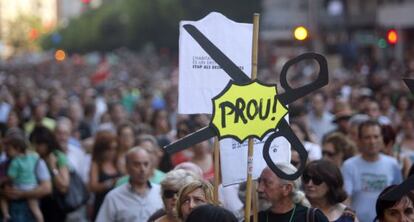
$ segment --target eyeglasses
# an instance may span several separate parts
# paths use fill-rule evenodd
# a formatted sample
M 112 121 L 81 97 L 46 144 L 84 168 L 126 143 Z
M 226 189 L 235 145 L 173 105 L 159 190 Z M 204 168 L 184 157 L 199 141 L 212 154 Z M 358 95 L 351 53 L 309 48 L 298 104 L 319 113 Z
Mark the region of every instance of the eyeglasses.
M 311 179 L 313 183 L 313 184 L 317 186 L 322 184 L 324 182 L 320 177 L 316 176 L 311 176 L 307 174 L 304 174 L 302 177 L 302 179 L 304 183 L 304 184 L 308 184 L 310 181 Z
M 323 149 L 322 154 L 324 157 L 325 155 L 329 157 L 332 157 L 336 155 L 336 153 L 331 151 L 324 150 Z
M 172 198 L 179 192 L 175 190 L 164 190 L 163 193 L 163 197 L 168 199 L 171 198 Z

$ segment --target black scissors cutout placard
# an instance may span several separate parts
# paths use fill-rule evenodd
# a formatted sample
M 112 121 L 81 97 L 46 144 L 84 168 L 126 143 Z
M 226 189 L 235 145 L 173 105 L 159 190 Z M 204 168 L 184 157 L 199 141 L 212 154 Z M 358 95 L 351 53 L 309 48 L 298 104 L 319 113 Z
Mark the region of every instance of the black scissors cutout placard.
M 296 100 L 305 96 L 328 84 L 328 69 L 326 60 L 322 55 L 314 53 L 305 53 L 288 61 L 282 68 L 280 79 L 282 88 L 284 88 L 285 92 L 274 96 L 277 100 L 280 103 L 285 107 Z M 274 125 L 271 135 L 266 139 L 263 149 L 263 156 L 267 164 L 272 171 L 281 178 L 289 180 L 294 180 L 301 176 L 304 169 L 308 154 L 303 145 L 293 132 L 286 120 L 283 118 Z M 252 80 L 201 32 L 195 26 L 187 24 L 183 26 L 184 28 L 204 50 L 231 78 L 233 83 L 237 85 L 247 85 L 257 81 Z M 272 141 L 278 137 L 283 137 L 288 140 L 294 150 L 298 152 L 301 163 L 298 171 L 292 174 L 287 174 L 278 168 L 272 160 L 269 153 Z M 316 60 L 319 66 L 319 70 L 318 77 L 312 82 L 306 85 L 301 86 L 297 88 L 293 88 L 288 84 L 287 77 L 288 69 L 293 65 L 304 60 Z M 174 142 L 166 146 L 164 150 L 171 154 L 182 150 L 215 136 L 221 136 L 212 122 L 209 126 L 205 127 Z

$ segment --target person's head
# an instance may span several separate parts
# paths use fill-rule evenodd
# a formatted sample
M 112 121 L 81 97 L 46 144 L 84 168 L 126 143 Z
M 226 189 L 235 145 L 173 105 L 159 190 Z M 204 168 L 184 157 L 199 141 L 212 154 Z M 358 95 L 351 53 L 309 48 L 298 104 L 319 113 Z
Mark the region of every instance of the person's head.
M 103 162 L 108 161 L 112 161 L 115 163 L 117 155 L 117 140 L 116 135 L 109 131 L 98 131 L 96 135 L 95 136 L 94 142 L 92 150 L 92 160 L 94 161 L 100 166 Z
M 327 97 L 323 92 L 319 91 L 320 92 L 316 92 L 312 97 L 312 109 L 318 114 L 320 114 L 324 112 L 325 108 L 325 104 L 327 100 Z
M 3 143 L 5 147 L 5 151 L 8 157 L 12 158 L 18 155 L 19 154 L 25 153 L 28 147 L 26 140 L 23 135 L 15 134 L 13 134 L 9 136 L 4 137 Z
M 118 126 L 117 130 L 118 142 L 120 149 L 125 150 L 127 150 L 131 148 L 135 145 L 135 135 L 134 128 L 132 124 L 127 122 L 128 123 L 123 123 Z
M 33 110 L 33 117 L 35 121 L 40 121 L 46 116 L 47 110 L 47 104 L 43 102 L 37 103 L 39 104 L 34 105 Z
M 364 114 L 356 114 L 349 120 L 350 126 L 348 134 L 348 136 L 359 148 L 359 126 L 361 123 L 366 121 L 370 119 L 368 115 Z
M 58 142 L 53 132 L 47 128 L 43 126 L 36 126 L 30 135 L 29 139 L 32 144 L 35 148 L 37 153 L 42 157 L 45 157 L 55 150 L 61 150 L 60 144 Z
M 127 117 L 126 111 L 125 110 L 123 106 L 119 103 L 111 103 L 113 104 L 109 104 L 108 111 L 109 117 L 110 115 L 110 120 L 115 124 L 119 124 L 124 121 Z
M 176 136 L 178 140 L 179 139 L 193 132 L 195 128 L 195 126 L 194 122 L 188 119 L 181 119 L 183 120 L 179 120 L 176 125 L 177 132 Z
M 405 195 L 400 199 L 396 201 L 386 200 L 382 199 L 381 197 L 392 189 L 393 189 L 398 185 L 391 185 L 383 190 L 380 194 L 376 202 L 376 215 L 377 213 L 376 219 L 380 222 L 410 222 L 414 221 L 414 205 L 413 207 L 414 199 L 413 194 L 409 193 Z
M 191 162 L 182 162 L 174 167 L 174 170 L 181 169 L 187 170 L 192 172 L 201 178 L 203 177 L 203 172 L 201 168 L 196 164 Z
M 196 207 L 188 216 L 186 222 L 236 222 L 238 221 L 234 214 L 228 210 L 222 207 L 213 205 L 211 204 L 207 204 Z
M 158 109 L 157 111 L 156 109 L 152 115 L 151 121 L 151 125 L 156 133 L 160 133 L 163 134 L 168 133 L 171 127 L 168 119 L 168 114 L 166 110 L 162 109 Z
M 318 160 L 309 163 L 305 168 L 302 177 L 305 193 L 310 202 L 318 200 L 325 200 L 331 205 L 342 202 L 347 198 L 347 195 L 343 188 L 344 183 L 342 175 L 338 167 L 332 163 L 328 161 L 324 160 Z
M 75 123 L 76 123 L 82 120 L 84 116 L 84 110 L 82 106 L 79 101 L 75 100 L 69 103 L 68 110 L 68 117 Z
M 391 125 L 382 125 L 381 128 L 383 137 L 384 147 L 384 153 L 390 154 L 392 153 L 392 149 L 395 143 L 396 139 L 396 133 L 394 129 Z
M 157 141 L 155 137 L 149 134 L 141 134 L 137 139 L 137 145 L 147 150 L 147 152 L 151 155 L 151 159 L 153 167 L 158 167 L 158 166 L 163 154 L 162 150 L 160 149 Z
M 18 127 L 20 123 L 20 120 L 18 115 L 17 112 L 12 110 L 12 111 L 9 112 L 7 120 L 7 127 L 9 128 Z
M 68 142 L 71 135 L 72 129 L 72 124 L 70 119 L 62 117 L 64 118 L 61 118 L 57 121 L 54 132 L 57 140 L 62 148 L 68 147 L 67 146 Z
M 350 127 L 350 121 L 349 121 L 352 116 L 352 110 L 348 107 L 344 108 L 343 109 L 336 112 L 335 115 L 333 122 L 334 123 L 337 125 L 338 131 L 339 131 L 345 134 L 348 134 Z
M 406 113 L 402 118 L 402 124 L 401 122 L 402 131 L 404 132 L 404 136 L 412 136 L 410 135 L 414 134 L 414 115 L 411 113 Z
M 381 126 L 377 121 L 373 120 L 369 120 L 360 124 L 359 129 L 359 134 L 360 146 L 360 151 L 363 157 L 376 157 L 379 153 L 383 146 L 384 145 L 382 135 Z
M 148 182 L 149 179 L 151 175 L 151 168 L 152 170 L 151 162 L 151 158 L 149 153 L 144 149 L 140 147 L 134 147 L 127 152 L 125 158 L 126 162 L 126 166 L 127 172 L 130 177 L 130 182 L 131 184 L 142 185 Z
M 351 157 L 355 154 L 356 148 L 353 142 L 344 135 L 345 134 L 339 133 L 333 133 L 328 135 L 323 139 L 322 144 L 322 150 L 323 158 L 334 163 L 337 167 L 341 167 L 342 163 L 347 159 Z
M 258 183 L 259 183 L 257 190 L 260 198 L 263 198 L 270 202 L 273 206 L 282 201 L 282 200 L 289 201 L 293 203 L 299 203 L 307 205 L 306 201 L 303 194 L 300 190 L 301 184 L 301 179 L 299 178 L 293 181 L 279 178 L 268 166 L 262 172 L 259 179 Z M 291 164 L 279 163 L 275 165 L 279 168 L 279 169 L 288 174 L 293 174 L 298 170 Z
M 198 206 L 209 203 L 217 205 L 219 204 L 214 200 L 213 195 L 213 188 L 211 184 L 203 180 L 199 179 L 199 180 L 194 181 L 181 188 L 179 192 L 177 201 L 176 210 L 178 218 L 185 220 L 188 216 L 192 210 Z
M 161 187 L 161 192 L 162 198 L 167 214 L 172 214 L 175 209 L 177 199 L 180 188 L 200 178 L 196 175 L 190 171 L 180 169 L 176 170 L 173 170 L 167 173 L 163 181 L 160 183 Z
M 410 101 L 408 99 L 406 95 L 402 95 L 398 97 L 396 103 L 396 107 L 398 111 L 407 111 L 410 105 Z
M 367 102 L 364 112 L 370 117 L 374 119 L 379 118 L 381 114 L 380 109 L 378 102 L 372 99 Z

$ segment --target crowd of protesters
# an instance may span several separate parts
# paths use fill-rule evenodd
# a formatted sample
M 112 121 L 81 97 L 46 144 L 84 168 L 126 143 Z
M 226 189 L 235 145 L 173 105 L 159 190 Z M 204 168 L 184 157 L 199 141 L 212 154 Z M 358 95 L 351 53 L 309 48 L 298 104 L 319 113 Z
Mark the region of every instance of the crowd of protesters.
M 0 65 L 0 130 L 1 134 L 0 197 L 2 219 L 12 221 L 186 221 L 214 221 L 243 221 L 243 206 L 243 185 L 226 188 L 220 187 L 220 201 L 214 200 L 210 182 L 214 179 L 212 141 L 206 141 L 173 155 L 162 152 L 162 147 L 208 124 L 209 115 L 177 115 L 178 62 L 163 49 L 159 54 L 150 49 L 137 54 L 121 48 L 108 55 L 73 55 L 60 62 L 47 58 L 36 62 L 9 61 Z M 413 173 L 412 164 L 414 160 L 414 128 L 413 97 L 401 78 L 414 78 L 414 58 L 403 63 L 391 62 L 387 68 L 380 68 L 373 63 L 362 62 L 349 69 L 338 67 L 330 69 L 330 84 L 321 90 L 290 105 L 289 110 L 291 127 L 309 153 L 308 163 L 302 177 L 295 181 L 287 181 L 277 177 L 268 167 L 264 169 L 258 181 L 258 192 L 262 211 L 258 215 L 259 221 L 309 221 L 349 221 L 414 221 L 413 199 L 410 193 L 393 202 L 382 201 L 380 194 L 385 188 L 402 182 Z M 86 203 L 76 209 L 68 211 L 60 208 L 55 195 L 69 191 L 72 172 L 77 172 L 91 195 Z M 278 83 L 278 76 L 285 58 L 269 56 L 261 59 L 259 79 L 267 83 Z M 315 78 L 317 73 L 313 63 L 304 62 L 292 68 L 289 82 L 294 87 L 303 85 Z M 278 167 L 287 173 L 294 173 L 299 163 L 296 153 L 292 149 L 292 162 Z M 388 208 L 395 210 L 392 215 Z

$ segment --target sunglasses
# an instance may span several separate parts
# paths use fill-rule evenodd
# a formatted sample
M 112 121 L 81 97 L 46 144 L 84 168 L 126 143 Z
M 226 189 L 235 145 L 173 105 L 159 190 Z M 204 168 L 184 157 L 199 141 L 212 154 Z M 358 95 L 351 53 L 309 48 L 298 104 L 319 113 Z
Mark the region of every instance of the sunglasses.
M 179 192 L 175 190 L 164 190 L 163 193 L 163 197 L 168 199 L 171 198 L 172 198 Z
M 323 150 L 322 153 L 323 157 L 324 156 L 332 157 L 336 155 L 336 153 L 334 152 Z
M 324 182 L 320 177 L 316 176 L 311 176 L 307 174 L 304 174 L 302 177 L 303 182 L 304 184 L 308 184 L 310 181 L 311 179 L 312 181 L 312 183 L 317 186 L 321 185 Z

